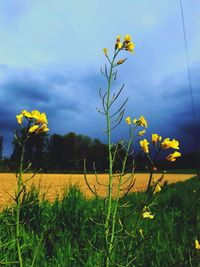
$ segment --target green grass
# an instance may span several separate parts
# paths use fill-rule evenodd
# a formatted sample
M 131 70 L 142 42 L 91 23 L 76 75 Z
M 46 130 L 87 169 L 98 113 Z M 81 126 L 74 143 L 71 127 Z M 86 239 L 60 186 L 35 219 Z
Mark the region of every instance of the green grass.
M 38 190 L 34 188 L 24 196 L 21 212 L 21 239 L 23 259 L 25 260 L 24 266 L 29 267 L 34 256 L 34 250 L 38 251 L 35 266 L 42 267 L 78 267 L 103 266 L 103 260 L 101 250 L 103 246 L 103 239 L 101 227 L 93 221 L 100 221 L 101 215 L 98 206 L 103 208 L 103 199 L 97 203 L 97 200 L 87 200 L 76 187 L 72 187 L 68 190 L 66 190 L 61 201 L 55 200 L 52 205 L 44 199 L 39 202 Z M 194 242 L 195 238 L 200 239 L 200 181 L 197 177 L 186 181 L 171 185 L 164 185 L 161 192 L 152 209 L 156 217 L 152 220 L 143 220 L 141 227 L 144 235 L 144 239 L 137 233 L 134 240 L 135 248 L 131 254 L 137 257 L 131 266 L 140 267 L 155 267 L 186 266 L 193 267 L 200 266 L 200 256 L 194 248 Z M 0 263 L 9 263 L 5 266 L 18 266 L 18 264 L 13 262 L 17 260 L 17 251 L 15 243 L 15 224 L 14 220 L 16 211 L 15 206 L 4 210 L 0 215 Z M 128 230 L 132 229 L 138 215 L 138 206 L 144 193 L 129 194 L 125 199 L 120 200 L 122 205 L 127 200 L 132 207 L 120 210 L 120 216 L 125 228 Z M 128 241 L 118 242 L 115 253 L 119 263 L 123 263 L 124 258 L 129 244 Z M 131 210 L 133 206 L 135 209 L 128 221 L 122 220 Z

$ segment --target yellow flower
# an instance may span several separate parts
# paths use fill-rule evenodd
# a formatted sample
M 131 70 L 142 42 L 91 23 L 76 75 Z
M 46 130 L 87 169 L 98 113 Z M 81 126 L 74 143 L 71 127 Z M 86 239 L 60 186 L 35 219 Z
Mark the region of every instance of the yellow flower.
M 179 142 L 177 140 L 173 139 L 171 142 L 171 148 L 178 149 L 179 149 Z
M 39 127 L 38 125 L 32 125 L 29 130 L 29 133 L 32 133 L 36 132 Z
M 23 119 L 23 114 L 18 114 L 20 115 L 16 115 L 17 120 L 18 124 L 20 124 L 21 126 Z
M 120 59 L 117 63 L 117 65 L 122 64 L 123 64 L 126 59 Z
M 39 117 L 37 118 L 36 119 L 36 124 L 40 124 L 44 123 L 47 124 L 48 122 L 46 116 L 46 114 L 45 113 L 41 113 Z
M 141 116 L 138 120 L 136 119 L 133 120 L 133 122 L 139 126 L 143 126 L 147 128 L 148 126 L 147 127 L 147 122 L 145 118 L 143 117 L 145 116 Z
M 37 129 L 36 133 L 38 134 L 43 133 L 49 131 L 49 129 L 46 124 L 44 124 L 38 129 Z
M 142 217 L 145 218 L 153 219 L 154 217 L 153 213 L 152 215 L 151 212 L 145 211 L 144 213 L 143 211 Z
M 139 232 L 142 238 L 144 238 L 143 231 L 140 227 Z
M 174 153 L 170 154 L 166 157 L 166 160 L 172 162 L 176 161 L 176 158 L 181 156 L 181 153 L 176 151 Z
M 130 116 L 128 116 L 125 121 L 126 121 L 126 122 L 129 126 L 131 124 L 131 120 Z
M 152 134 L 152 142 L 154 146 L 158 143 L 157 142 L 162 140 L 162 137 L 157 134 Z
M 144 153 L 148 154 L 146 153 L 149 153 L 149 149 L 148 146 L 149 144 L 147 140 L 145 139 L 140 141 L 140 145 L 144 152 Z
M 20 113 L 23 114 L 25 117 L 30 118 L 31 116 L 31 114 L 25 110 L 24 110 Z
M 115 50 L 119 49 L 119 51 L 122 47 L 122 43 L 118 42 L 116 42 L 115 46 Z
M 105 48 L 103 50 L 106 57 L 108 57 L 108 53 L 107 55 L 108 50 L 109 49 Z
M 154 189 L 153 194 L 158 193 L 161 191 L 161 188 L 159 184 L 156 184 L 155 188 Z
M 141 130 L 143 131 L 139 131 L 138 134 L 139 136 L 143 136 L 146 131 L 147 130 Z
M 169 138 L 165 138 L 161 145 L 162 149 L 166 149 L 170 148 L 179 149 L 179 142 L 178 141 L 174 139 L 173 139 L 171 142 Z
M 121 36 L 122 35 L 118 35 L 116 41 L 116 42 L 120 42 Z
M 128 51 L 133 52 L 134 46 L 135 48 L 134 43 L 130 42 L 125 45 L 125 49 Z
M 196 238 L 195 243 L 195 249 L 200 250 L 200 245 L 198 240 Z
M 126 34 L 124 38 L 124 42 L 130 42 L 132 38 L 131 37 L 129 34 Z

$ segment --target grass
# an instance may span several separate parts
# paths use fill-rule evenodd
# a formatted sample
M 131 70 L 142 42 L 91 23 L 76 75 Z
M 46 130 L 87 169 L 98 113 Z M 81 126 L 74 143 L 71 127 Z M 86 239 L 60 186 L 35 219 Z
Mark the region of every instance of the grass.
M 99 221 L 101 216 L 98 206 L 103 208 L 103 200 L 99 201 L 85 198 L 83 194 L 74 186 L 65 191 L 61 200 L 56 199 L 52 204 L 39 196 L 39 191 L 33 187 L 28 193 L 24 194 L 20 216 L 21 226 L 21 244 L 23 242 L 22 255 L 25 260 L 24 266 L 28 267 L 34 257 L 34 251 L 39 251 L 35 260 L 35 266 L 42 267 L 56 267 L 60 266 L 75 267 L 91 267 L 102 266 L 103 261 L 101 251 L 103 244 L 103 237 L 100 226 L 94 222 Z M 144 220 L 142 226 L 144 238 L 137 232 L 134 239 L 135 245 L 135 249 L 131 255 L 137 257 L 131 266 L 140 267 L 155 267 L 186 266 L 193 267 L 200 266 L 200 256 L 194 248 L 194 242 L 195 238 L 200 238 L 200 180 L 196 177 L 186 181 L 171 185 L 164 185 L 158 199 L 152 209 L 156 217 L 152 220 Z M 17 258 L 17 250 L 15 244 L 15 228 L 14 221 L 16 210 L 16 206 L 4 210 L 0 215 L 0 266 L 4 263 L 8 266 L 18 266 L 18 263 L 14 263 Z M 127 199 L 121 199 L 121 205 L 126 201 L 136 207 L 130 219 L 125 226 L 127 230 L 132 229 L 138 214 L 138 207 L 143 193 L 132 193 L 125 198 Z M 119 263 L 123 262 L 124 256 L 123 251 L 127 250 L 129 244 L 124 241 L 118 243 L 115 253 L 118 255 Z M 120 210 L 122 220 L 129 212 L 129 208 Z

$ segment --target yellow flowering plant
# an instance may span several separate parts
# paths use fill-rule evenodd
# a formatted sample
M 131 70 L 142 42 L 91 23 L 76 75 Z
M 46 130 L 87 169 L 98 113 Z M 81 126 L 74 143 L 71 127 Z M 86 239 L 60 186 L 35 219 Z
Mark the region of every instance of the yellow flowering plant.
M 15 133 L 15 139 L 19 146 L 21 150 L 21 154 L 20 161 L 19 171 L 16 176 L 17 176 L 17 191 L 15 196 L 16 206 L 16 242 L 18 254 L 18 258 L 19 266 L 22 267 L 24 266 L 23 262 L 22 251 L 22 246 L 20 242 L 20 233 L 21 229 L 20 225 L 21 225 L 20 221 L 21 199 L 21 195 L 26 187 L 26 181 L 23 180 L 23 175 L 25 171 L 29 170 L 29 169 L 31 165 L 29 163 L 28 167 L 24 168 L 24 160 L 25 148 L 27 140 L 33 136 L 34 135 L 45 133 L 50 130 L 47 128 L 48 122 L 45 113 L 41 113 L 37 110 L 32 110 L 34 111 L 29 112 L 26 110 L 22 110 L 20 114 L 16 115 L 17 122 L 21 128 L 21 137 L 19 134 Z M 32 267 L 34 264 L 36 254 L 31 265 Z
M 148 128 L 148 124 L 145 117 L 141 116 L 137 119 L 132 119 L 129 115 L 124 119 L 129 129 L 129 140 L 122 139 L 116 145 L 112 141 L 112 130 L 116 128 L 121 122 L 125 112 L 125 105 L 128 99 L 125 99 L 117 110 L 113 112 L 115 103 L 124 88 L 124 83 L 118 91 L 114 92 L 110 89 L 116 79 L 117 69 L 120 65 L 124 64 L 127 58 L 118 57 L 122 51 L 134 53 L 134 45 L 131 36 L 127 34 L 121 42 L 121 35 L 117 36 L 114 47 L 113 55 L 111 57 L 107 48 L 102 49 L 107 62 L 104 69 L 101 69 L 101 73 L 105 78 L 107 83 L 107 87 L 104 91 L 100 88 L 99 93 L 102 104 L 102 109 L 98 109 L 99 113 L 105 116 L 106 122 L 106 127 L 105 131 L 107 135 L 108 155 L 108 184 L 103 184 L 99 181 L 97 172 L 95 168 L 96 183 L 107 188 L 107 192 L 104 201 L 104 205 L 100 210 L 102 220 L 97 223 L 102 229 L 104 236 L 104 242 L 102 250 L 104 261 L 101 266 L 106 267 L 117 266 L 121 266 L 125 267 L 132 266 L 134 259 L 134 243 L 137 237 L 137 233 L 141 235 L 141 226 L 144 220 L 150 219 L 151 221 L 156 216 L 150 209 L 153 205 L 161 190 L 160 183 L 164 177 L 164 172 L 158 180 L 154 179 L 153 174 L 156 168 L 156 162 L 158 157 L 162 150 L 166 150 L 168 148 L 179 149 L 179 143 L 176 139 L 171 140 L 168 138 L 162 142 L 162 137 L 157 134 L 152 134 L 152 141 L 150 142 L 145 138 L 139 141 L 140 146 L 142 150 L 148 158 L 151 165 L 150 170 L 150 174 L 146 192 L 144 198 L 138 206 L 138 216 L 136 220 L 132 225 L 132 229 L 126 229 L 126 220 L 130 220 L 128 215 L 121 219 L 119 211 L 122 207 L 124 214 L 126 208 L 131 206 L 132 210 L 129 214 L 134 211 L 137 205 L 128 203 L 121 204 L 121 197 L 126 195 L 134 185 L 135 181 L 134 174 L 135 165 L 133 157 L 133 140 L 137 131 L 137 138 L 142 138 L 145 134 L 147 130 L 140 127 Z M 119 242 L 128 242 L 128 250 L 123 252 L 125 256 L 123 262 L 119 262 L 116 251 L 120 250 L 118 246 Z M 100 197 L 95 186 L 89 183 L 86 172 L 86 160 L 84 163 L 84 178 L 88 187 L 98 201 Z M 123 157 L 120 158 L 121 162 L 121 167 L 115 171 L 114 168 L 117 156 L 122 148 L 124 151 Z M 156 157 L 152 160 L 150 156 L 150 144 L 152 144 L 156 150 Z M 176 153 L 168 156 L 167 160 L 174 161 L 179 155 Z M 128 160 L 131 155 L 132 163 L 128 167 Z M 142 235 L 144 240 L 146 238 Z

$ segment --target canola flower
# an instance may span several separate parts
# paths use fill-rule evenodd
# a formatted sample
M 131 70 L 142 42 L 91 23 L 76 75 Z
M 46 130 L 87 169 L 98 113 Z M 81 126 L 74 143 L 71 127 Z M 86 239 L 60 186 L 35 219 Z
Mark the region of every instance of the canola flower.
M 151 212 L 147 211 L 145 211 L 142 213 L 142 217 L 145 219 L 146 218 L 153 219 L 154 217 L 154 216 Z
M 195 242 L 194 246 L 195 244 L 195 249 L 198 250 L 200 250 L 200 245 L 198 240 L 196 239 L 195 238 Z
M 149 152 L 149 146 L 148 148 L 149 142 L 146 140 L 148 139 L 144 139 L 140 141 L 140 145 L 142 149 L 144 152 L 144 153 L 148 154 Z
M 155 188 L 154 189 L 153 194 L 159 193 L 161 190 L 161 188 L 159 184 L 156 184 Z
M 177 151 L 176 151 L 173 153 L 169 154 L 166 158 L 166 160 L 172 162 L 176 161 L 176 158 L 181 156 L 181 153 Z
M 22 110 L 22 111 L 20 114 L 16 115 L 16 118 L 19 125 L 22 125 L 24 118 L 28 121 L 28 133 L 31 134 L 33 133 L 38 134 L 43 133 L 49 131 L 49 128 L 47 127 L 48 123 L 48 121 L 45 113 L 41 113 L 37 110 L 32 110 L 34 111 L 29 112 L 26 110 Z
M 152 142 L 154 146 L 156 146 L 158 142 L 162 140 L 162 137 L 157 134 L 152 134 Z
M 139 125 L 137 126 L 142 126 L 146 128 L 148 127 L 146 119 L 145 120 L 144 116 L 141 116 L 138 120 L 136 119 L 133 120 L 133 123 Z
M 174 139 L 171 141 L 170 142 L 170 138 L 165 138 L 163 142 L 161 144 L 161 148 L 165 150 L 166 149 L 171 148 L 175 149 L 179 149 L 179 143 L 178 141 Z
M 132 124 L 131 123 L 131 119 L 129 115 L 125 120 L 128 125 Z
M 145 134 L 146 130 L 143 130 L 138 132 L 138 136 L 143 136 Z
M 125 50 L 131 52 L 133 54 L 135 46 L 130 35 L 128 34 L 126 34 L 124 38 L 123 42 L 121 42 L 121 35 L 118 35 L 116 39 L 115 46 L 115 50 L 117 54 L 119 50 Z M 108 50 L 109 49 L 105 48 L 103 50 L 105 56 L 108 58 Z M 124 63 L 124 61 L 127 59 L 120 59 L 117 63 L 117 65 Z

